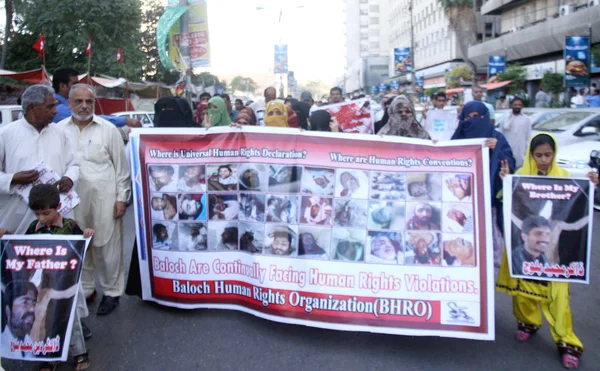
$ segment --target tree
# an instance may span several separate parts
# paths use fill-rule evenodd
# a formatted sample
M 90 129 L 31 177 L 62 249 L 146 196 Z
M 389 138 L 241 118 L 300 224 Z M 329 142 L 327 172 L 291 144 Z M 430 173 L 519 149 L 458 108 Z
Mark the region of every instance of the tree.
M 159 19 L 164 12 L 165 8 L 161 0 L 143 0 L 144 4 L 142 8 L 141 41 L 140 47 L 146 56 L 146 60 L 142 67 L 142 71 L 143 79 L 147 81 L 162 82 L 168 85 L 176 84 L 180 76 L 178 71 L 168 70 L 161 64 L 157 44 L 156 31 Z
M 512 83 L 506 86 L 506 90 L 510 93 L 516 93 L 521 91 L 526 81 L 527 72 L 525 68 L 519 64 L 515 63 L 508 66 L 506 70 L 499 74 L 499 81 L 507 81 L 512 80 Z
M 233 78 L 231 85 L 231 90 L 234 94 L 236 91 L 246 93 L 250 93 L 254 94 L 257 88 L 257 84 L 250 78 L 239 76 Z
M 600 45 L 594 45 L 596 46 L 592 46 L 591 51 L 592 56 L 595 63 L 597 66 L 600 62 Z
M 462 58 L 471 69 L 470 74 L 470 79 L 473 84 L 477 84 L 476 66 L 468 56 L 468 50 L 469 46 L 475 43 L 477 39 L 477 31 L 475 13 L 473 9 L 473 0 L 438 0 L 444 8 L 444 11 L 449 23 L 450 28 L 454 30 Z
M 449 72 L 445 74 L 446 84 L 447 88 L 454 88 L 458 87 L 466 80 L 472 80 L 472 68 L 466 65 L 460 65 L 455 67 Z
M 215 89 L 219 84 L 220 86 L 220 82 L 218 77 L 208 72 L 202 72 L 198 75 L 194 74 L 191 77 L 192 84 L 197 85 L 201 85 L 204 87 L 215 86 Z
M 307 82 L 299 83 L 299 89 L 298 89 L 300 93 L 306 91 L 310 92 L 314 100 L 317 100 L 322 98 L 328 96 L 330 88 L 332 87 L 328 84 L 322 81 L 309 81 Z
M 141 37 L 140 27 L 141 21 L 140 0 L 101 1 L 93 0 L 62 0 L 59 5 L 55 0 L 22 0 L 22 5 L 14 22 L 14 30 L 8 44 L 7 68 L 21 70 L 39 68 L 41 61 L 32 47 L 42 32 L 45 36 L 46 66 L 50 73 L 57 68 L 72 67 L 83 73 L 87 71 L 88 59 L 85 49 L 91 36 L 92 39 L 92 57 L 91 72 L 125 77 L 136 81 L 141 77 L 142 67 L 145 63 L 146 58 L 139 44 Z M 116 64 L 116 55 L 118 47 L 122 49 L 124 60 L 122 65 Z
M 544 76 L 541 81 L 541 87 L 546 91 L 551 93 L 558 94 L 563 91 L 563 85 L 564 75 L 560 73 L 547 72 Z

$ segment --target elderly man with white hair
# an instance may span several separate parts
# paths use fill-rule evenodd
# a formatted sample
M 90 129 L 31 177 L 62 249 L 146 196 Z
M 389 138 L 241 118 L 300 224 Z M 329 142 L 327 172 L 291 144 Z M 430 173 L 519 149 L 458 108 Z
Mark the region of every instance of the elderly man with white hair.
M 71 145 L 63 131 L 55 125 L 50 125 L 56 112 L 56 102 L 53 88 L 43 85 L 33 85 L 26 89 L 21 98 L 24 117 L 5 126 L 0 129 L 0 226 L 17 234 L 24 234 L 28 226 L 36 217 L 25 202 L 13 191 L 13 186 L 30 184 L 39 178 L 39 174 L 34 169 L 36 165 L 42 162 L 56 173 L 61 179 L 56 183 L 61 193 L 68 192 L 79 179 L 79 164 L 75 149 Z
M 121 135 L 116 127 L 107 121 L 93 114 L 95 102 L 93 87 L 83 84 L 76 84 L 70 89 L 68 103 L 73 115 L 57 124 L 63 130 L 72 146 L 77 149 L 81 163 L 80 172 L 80 180 L 76 190 L 81 200 L 79 205 L 75 210 L 75 219 L 81 228 L 90 228 L 96 231 L 85 258 L 82 276 L 82 284 L 87 300 L 92 301 L 96 295 L 94 277 L 95 269 L 103 295 L 97 314 L 104 315 L 111 313 L 119 303 L 119 298 L 124 289 L 123 244 L 122 220 L 131 191 L 130 172 Z

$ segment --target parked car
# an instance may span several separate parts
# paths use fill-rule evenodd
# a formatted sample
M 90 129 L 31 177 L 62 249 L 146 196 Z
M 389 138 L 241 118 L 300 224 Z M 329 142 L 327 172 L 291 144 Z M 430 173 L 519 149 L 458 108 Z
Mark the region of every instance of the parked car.
M 588 109 L 571 109 L 561 113 L 554 117 L 541 123 L 537 124 L 533 127 L 533 132 L 551 132 L 556 138 L 559 148 L 570 144 L 600 139 L 600 110 Z
M 127 112 L 120 112 L 112 113 L 111 115 L 115 116 L 131 118 L 138 119 L 141 123 L 144 128 L 150 127 L 154 127 L 154 111 L 129 111 Z
M 568 112 L 570 109 L 560 109 L 538 108 L 523 108 L 522 113 L 526 115 L 531 119 L 532 123 L 532 128 L 539 124 L 557 116 L 564 112 Z M 503 125 L 509 114 L 512 110 L 498 110 L 495 114 L 495 126 L 498 127 L 501 125 Z
M 19 119 L 22 118 L 22 107 L 19 105 L 0 105 L 0 127 L 1 127 Z
M 569 171 L 572 177 L 581 178 L 585 178 L 592 169 L 589 165 L 590 161 L 590 155 L 593 150 L 600 151 L 600 140 L 590 140 L 576 143 L 562 147 L 559 147 L 557 155 L 557 164 L 566 170 Z M 600 211 L 600 202 L 596 202 L 595 208 Z M 596 201 L 598 201 L 599 197 L 596 197 Z

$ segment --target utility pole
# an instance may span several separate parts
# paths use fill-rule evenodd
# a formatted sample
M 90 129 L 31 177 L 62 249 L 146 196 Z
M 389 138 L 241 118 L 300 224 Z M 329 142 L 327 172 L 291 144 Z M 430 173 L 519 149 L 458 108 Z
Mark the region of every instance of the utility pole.
M 414 59 L 415 54 L 414 31 L 413 18 L 413 14 L 414 0 L 410 0 L 409 10 L 410 22 L 411 44 L 411 89 L 413 94 L 417 93 L 416 92 L 416 87 L 415 66 L 415 57 Z
M 181 39 L 180 50 L 181 56 L 183 60 L 183 64 L 186 69 L 185 73 L 186 83 L 185 94 L 185 98 L 192 108 L 191 93 L 191 74 L 192 70 L 191 65 L 189 43 L 189 9 L 180 19 L 180 41 Z M 179 6 L 184 7 L 189 7 L 189 0 L 179 0 Z

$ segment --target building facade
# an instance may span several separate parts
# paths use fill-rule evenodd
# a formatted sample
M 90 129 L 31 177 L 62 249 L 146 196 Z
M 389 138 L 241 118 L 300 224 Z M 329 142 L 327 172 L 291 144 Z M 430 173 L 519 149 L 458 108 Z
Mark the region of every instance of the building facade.
M 556 72 L 563 73 L 565 64 L 563 58 L 564 40 L 566 36 L 579 36 L 592 35 L 592 43 L 600 42 L 600 0 L 487 0 L 482 5 L 480 10 L 483 15 L 494 15 L 500 17 L 500 27 L 496 36 L 469 47 L 469 57 L 479 66 L 483 67 L 487 65 L 488 57 L 495 55 L 505 55 L 509 63 L 519 62 L 527 68 L 527 93 L 531 96 L 536 93 L 545 72 Z
M 387 38 L 388 28 L 387 18 L 384 16 L 388 0 L 345 0 L 345 26 L 346 48 L 346 62 L 345 75 L 338 77 L 338 85 L 343 86 L 345 93 L 362 92 L 366 91 L 370 83 L 377 79 L 387 78 L 387 64 L 381 62 L 385 57 L 386 61 L 389 51 Z

